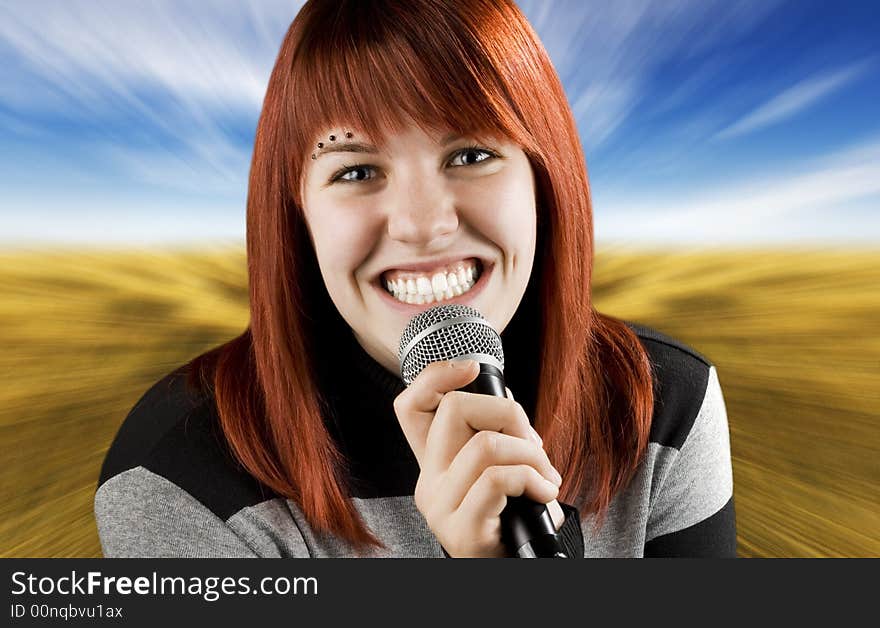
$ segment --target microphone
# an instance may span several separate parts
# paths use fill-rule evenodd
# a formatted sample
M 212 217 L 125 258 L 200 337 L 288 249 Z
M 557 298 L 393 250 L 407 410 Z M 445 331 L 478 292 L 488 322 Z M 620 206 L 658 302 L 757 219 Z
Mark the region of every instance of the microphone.
M 427 309 L 413 316 L 401 336 L 398 354 L 402 379 L 408 387 L 422 370 L 432 362 L 472 358 L 480 364 L 480 374 L 460 391 L 506 397 L 504 378 L 504 357 L 500 335 L 475 308 L 459 304 L 440 304 Z M 524 496 L 509 497 L 506 506 L 501 514 L 502 542 L 518 558 L 567 558 L 556 532 L 551 516 L 545 504 L 538 503 Z

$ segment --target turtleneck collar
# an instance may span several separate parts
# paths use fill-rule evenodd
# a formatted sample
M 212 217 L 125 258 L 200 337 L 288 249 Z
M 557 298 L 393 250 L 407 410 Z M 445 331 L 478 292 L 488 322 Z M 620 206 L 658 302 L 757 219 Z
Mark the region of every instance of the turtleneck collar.
M 370 355 L 358 342 L 351 329 L 347 328 L 345 343 L 347 347 L 347 358 L 355 371 L 376 387 L 378 394 L 393 399 L 404 390 L 405 386 L 399 374 L 391 372 Z
M 338 367 L 338 372 L 330 374 L 327 379 L 330 388 L 340 396 L 351 396 L 353 384 L 359 393 L 375 400 L 381 400 L 390 407 L 394 399 L 406 388 L 399 373 L 393 373 L 371 356 L 359 343 L 350 327 L 340 318 L 341 323 L 328 337 L 328 341 L 332 342 L 334 358 L 331 362 Z M 516 313 L 501 335 L 505 358 L 505 381 L 517 400 L 531 417 L 534 412 L 537 380 L 539 373 L 539 322 L 536 318 L 536 309 L 531 299 L 524 299 Z
M 408 444 L 393 408 L 394 399 L 406 388 L 400 377 L 386 369 L 363 349 L 348 326 L 337 330 L 331 342 L 333 360 L 324 369 L 322 392 L 327 404 L 325 421 L 346 460 L 352 496 L 363 498 L 412 495 L 419 475 L 418 463 Z

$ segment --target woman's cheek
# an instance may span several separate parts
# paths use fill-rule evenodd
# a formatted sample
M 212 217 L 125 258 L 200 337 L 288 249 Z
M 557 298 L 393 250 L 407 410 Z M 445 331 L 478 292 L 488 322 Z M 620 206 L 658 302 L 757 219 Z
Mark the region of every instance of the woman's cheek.
M 519 248 L 534 227 L 535 215 L 534 189 L 531 171 L 526 162 L 524 166 L 518 163 L 506 170 L 495 175 L 483 178 L 480 186 L 474 187 L 468 203 L 473 208 L 472 219 L 476 227 L 486 236 L 502 247 Z
M 377 229 L 370 223 L 369 214 L 354 208 L 338 208 L 324 213 L 321 219 L 321 251 L 327 259 L 327 267 L 335 273 L 350 277 L 369 255 L 370 251 L 374 248 Z

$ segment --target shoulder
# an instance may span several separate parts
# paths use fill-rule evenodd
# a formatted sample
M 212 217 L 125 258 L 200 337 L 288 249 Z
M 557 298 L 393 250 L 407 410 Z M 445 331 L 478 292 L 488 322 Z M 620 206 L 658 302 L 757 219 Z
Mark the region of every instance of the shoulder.
M 641 325 L 627 323 L 636 333 L 649 355 L 653 370 L 655 402 L 646 461 L 649 472 L 649 501 L 646 515 L 644 556 L 732 557 L 736 555 L 736 532 L 729 430 L 725 405 L 716 369 L 713 363 L 703 355 L 680 341 Z
M 223 436 L 213 395 L 202 389 L 194 390 L 187 385 L 188 368 L 181 366 L 158 380 L 143 394 L 124 419 L 105 457 L 98 484 L 98 494 L 125 491 L 128 482 L 144 482 L 146 478 L 156 485 L 157 495 L 173 485 L 204 506 L 223 521 L 243 508 L 271 498 L 271 492 L 252 477 L 235 461 Z
M 683 342 L 644 325 L 632 322 L 625 322 L 637 335 L 651 362 L 654 381 L 654 413 L 650 434 L 650 442 L 663 446 L 680 449 L 691 432 L 700 413 L 705 411 L 712 399 L 720 390 L 714 364 L 706 357 Z

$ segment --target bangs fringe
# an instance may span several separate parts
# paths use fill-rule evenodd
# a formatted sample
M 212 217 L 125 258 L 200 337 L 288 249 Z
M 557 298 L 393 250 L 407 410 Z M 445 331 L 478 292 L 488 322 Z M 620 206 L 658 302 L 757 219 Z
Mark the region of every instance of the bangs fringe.
M 527 154 L 538 157 L 534 139 L 528 132 L 505 88 L 486 47 L 476 40 L 467 24 L 457 20 L 447 11 L 433 10 L 433 19 L 424 19 L 433 7 L 410 3 L 341 2 L 315 7 L 317 11 L 333 11 L 337 15 L 318 18 L 320 23 L 333 23 L 336 29 L 318 34 L 305 34 L 293 60 L 291 86 L 309 86 L 301 93 L 293 91 L 290 98 L 287 123 L 296 153 L 293 159 L 305 160 L 314 141 L 325 129 L 348 125 L 368 134 L 374 143 L 381 148 L 390 134 L 412 123 L 426 133 L 452 131 L 478 138 L 501 135 L 522 146 Z M 297 190 L 300 182 L 290 182 L 292 189 Z

